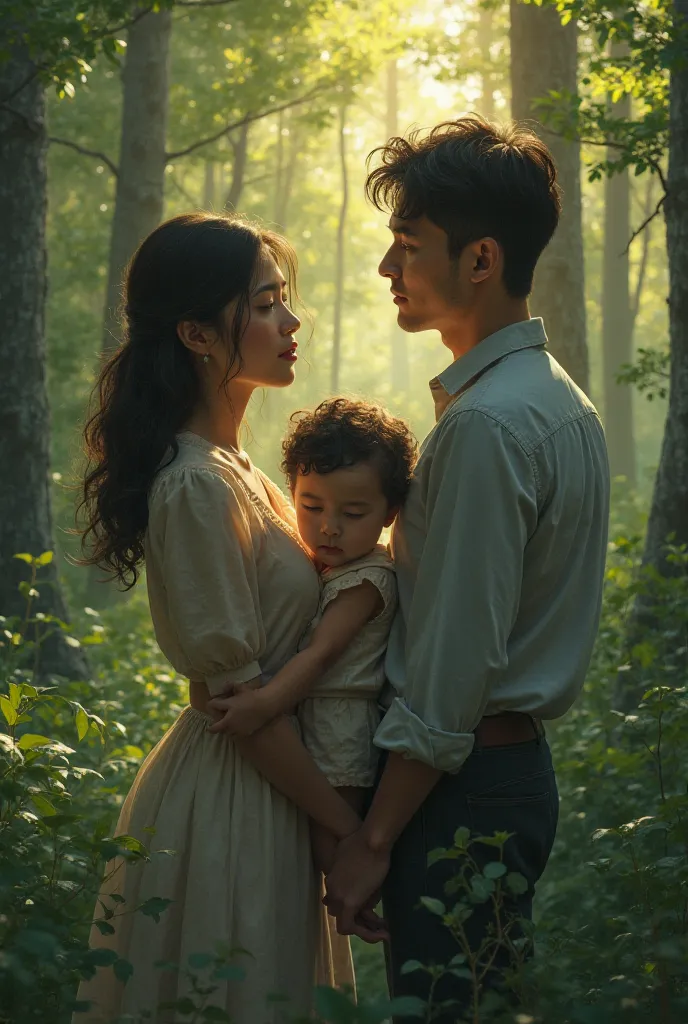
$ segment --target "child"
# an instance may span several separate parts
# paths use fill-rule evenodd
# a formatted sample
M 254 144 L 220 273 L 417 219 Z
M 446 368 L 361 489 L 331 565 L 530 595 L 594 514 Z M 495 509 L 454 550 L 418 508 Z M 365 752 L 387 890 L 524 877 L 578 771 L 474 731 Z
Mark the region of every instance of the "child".
M 379 541 L 382 529 L 391 525 L 406 496 L 416 456 L 416 442 L 405 423 L 370 403 L 339 398 L 322 402 L 314 412 L 298 412 L 292 418 L 292 428 L 283 443 L 283 465 L 292 493 L 301 540 L 309 550 L 321 575 L 321 595 L 318 612 L 299 646 L 299 651 L 263 688 L 243 690 L 221 704 L 228 714 L 212 730 L 247 736 L 279 714 L 291 714 L 296 707 L 304 743 L 327 778 L 360 813 L 367 789 L 374 784 L 378 755 L 372 741 L 379 721 L 377 699 L 384 683 L 384 656 L 397 602 L 396 582 L 392 560 Z M 317 867 L 327 872 L 334 849 L 334 839 L 314 824 L 313 847 Z

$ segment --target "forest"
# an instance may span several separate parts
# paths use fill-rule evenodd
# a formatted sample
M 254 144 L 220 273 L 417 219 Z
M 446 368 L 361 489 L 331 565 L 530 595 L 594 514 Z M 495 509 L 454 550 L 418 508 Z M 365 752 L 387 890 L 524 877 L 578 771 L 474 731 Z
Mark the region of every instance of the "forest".
M 507 980 L 519 995 L 519 1012 L 490 992 L 442 904 L 425 906 L 456 932 L 457 963 L 444 968 L 474 981 L 472 1024 L 684 1024 L 688 1019 L 688 119 L 688 0 L 125 0 L 0 0 L 0 1023 L 68 1024 L 80 981 L 104 965 L 125 981 L 133 965 L 87 946 L 93 907 L 104 865 L 117 852 L 134 863 L 148 855 L 133 837 L 112 837 L 117 814 L 142 760 L 185 706 L 187 681 L 175 673 L 154 642 L 144 580 L 124 594 L 94 568 L 80 566 L 75 514 L 84 470 L 83 431 L 99 366 L 120 344 L 119 304 L 124 270 L 141 240 L 164 219 L 186 211 L 237 212 L 286 235 L 298 252 L 302 359 L 292 388 L 260 392 L 249 406 L 244 444 L 259 468 L 280 481 L 280 443 L 291 413 L 335 394 L 366 397 L 404 418 L 421 441 L 435 421 L 427 384 L 449 361 L 435 333 L 404 334 L 377 266 L 388 244 L 387 219 L 365 200 L 366 158 L 389 138 L 475 111 L 493 120 L 528 120 L 553 150 L 565 199 L 561 225 L 539 264 L 529 309 L 544 320 L 554 355 L 595 404 L 604 422 L 612 474 L 612 508 L 601 626 L 583 693 L 567 716 L 547 724 L 561 798 L 557 842 L 536 896 L 535 955 Z M 354 941 L 358 1001 L 337 989 L 318 989 L 315 1019 L 340 1024 L 390 1020 L 382 948 Z M 226 951 L 200 949 L 183 965 L 194 994 L 169 1010 L 175 1022 L 230 1021 L 211 1001 L 216 981 L 237 970 Z M 480 888 L 465 870 L 458 876 L 464 902 L 504 899 L 497 864 Z M 459 835 L 447 855 L 470 866 L 472 839 Z M 165 913 L 167 901 L 153 897 L 134 911 L 155 918 Z M 404 1008 L 429 1023 L 440 1013 L 433 1003 Z M 105 906 L 98 927 L 107 935 L 116 911 Z M 492 837 L 496 863 L 505 840 Z

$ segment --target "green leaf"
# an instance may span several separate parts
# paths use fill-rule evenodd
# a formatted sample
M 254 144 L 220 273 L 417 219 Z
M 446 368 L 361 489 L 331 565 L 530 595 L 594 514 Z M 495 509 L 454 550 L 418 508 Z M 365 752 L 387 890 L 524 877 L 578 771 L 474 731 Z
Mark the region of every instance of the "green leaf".
M 106 921 L 101 919 L 94 920 L 94 925 L 98 928 L 102 935 L 111 935 L 115 933 L 115 928 L 110 924 Z
M 24 561 L 26 564 L 33 565 L 34 561 L 33 557 L 29 554 L 25 553 L 14 554 L 13 558 Z
M 443 902 L 438 899 L 431 897 L 421 897 L 420 903 L 432 913 L 439 916 L 443 916 L 446 912 L 446 908 Z
M 450 969 L 450 973 L 454 976 L 458 978 L 471 981 L 473 980 L 473 976 L 472 972 L 468 969 L 464 967 L 454 967 Z
M 52 563 L 53 559 L 53 551 L 47 551 L 42 554 L 35 560 L 35 564 L 40 567 L 42 567 Z
M 507 873 L 507 869 L 504 863 L 495 861 L 487 863 L 483 870 L 483 874 L 486 878 L 493 879 L 498 879 Z
M 22 690 L 20 686 L 13 682 L 9 682 L 9 699 L 11 704 L 14 709 L 18 709 L 20 705 L 21 701 Z
M 314 991 L 314 1004 L 317 1013 L 326 1020 L 335 1020 L 340 1024 L 354 1024 L 357 1017 L 356 1006 L 351 997 L 342 991 L 323 986 L 317 986 Z
M 420 961 L 412 959 L 405 962 L 402 967 L 400 973 L 403 975 L 412 973 L 419 970 L 425 970 L 425 967 Z
M 125 984 L 134 973 L 133 965 L 128 961 L 122 958 L 118 958 L 113 965 L 113 970 L 115 975 L 119 981 Z
M 506 875 L 506 883 L 511 892 L 517 895 L 524 894 L 528 889 L 528 882 L 522 874 L 516 872 L 512 872 Z
M 37 734 L 26 733 L 19 738 L 17 744 L 22 750 L 29 750 L 38 747 L 47 746 L 51 746 L 53 742 L 50 738 Z
M 118 959 L 118 955 L 114 950 L 101 947 L 89 949 L 87 954 L 88 960 L 93 966 L 105 967 L 113 965 Z
M 17 712 L 11 703 L 11 702 L 7 696 L 0 696 L 0 708 L 7 723 L 10 727 L 15 725 L 18 717 Z
M 459 827 L 454 834 L 454 845 L 461 849 L 465 849 L 469 843 L 470 837 L 470 830 L 466 827 Z
M 194 953 L 189 955 L 187 960 L 189 967 L 195 970 L 201 970 L 211 965 L 215 961 L 215 957 L 213 955 L 206 953 Z
M 89 721 L 88 716 L 84 709 L 80 707 L 77 712 L 75 720 L 79 741 L 82 741 L 88 732 L 89 728 Z
M 161 915 L 173 901 L 169 899 L 158 897 L 151 897 L 137 908 L 143 915 L 152 917 L 158 924 Z
M 231 1019 L 228 1013 L 224 1010 L 215 1006 L 206 1006 L 201 1012 L 201 1020 L 206 1021 L 212 1021 L 231 1022 Z
M 31 801 L 36 809 L 39 813 L 39 815 L 49 817 L 54 815 L 57 813 L 55 808 L 46 796 L 40 793 L 31 794 Z

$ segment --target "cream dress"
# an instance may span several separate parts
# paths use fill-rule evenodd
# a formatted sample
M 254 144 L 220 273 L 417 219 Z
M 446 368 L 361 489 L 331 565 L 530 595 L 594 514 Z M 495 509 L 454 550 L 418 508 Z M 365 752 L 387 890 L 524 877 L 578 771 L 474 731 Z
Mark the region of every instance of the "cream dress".
M 115 863 L 117 871 L 102 891 L 103 902 L 117 911 L 114 934 L 105 936 L 93 925 L 90 945 L 113 950 L 133 966 L 133 975 L 123 985 L 107 967 L 79 987 L 78 999 L 92 1001 L 92 1009 L 74 1016 L 74 1024 L 95 1024 L 148 1010 L 159 1024 L 177 1019 L 171 1011 L 158 1011 L 159 1004 L 186 996 L 190 985 L 184 973 L 190 955 L 242 948 L 251 954 L 236 953 L 230 961 L 246 971 L 245 980 L 221 979 L 209 1002 L 229 1013 L 234 1024 L 277 1024 L 289 1016 L 310 1013 L 312 985 L 354 983 L 348 940 L 336 935 L 320 902 L 321 880 L 312 867 L 307 816 L 277 791 L 240 755 L 230 738 L 208 733 L 209 717 L 188 707 L 146 758 L 125 801 L 115 834 L 132 834 L 151 850 L 151 860 L 144 864 Z M 253 467 L 247 456 L 216 448 L 195 434 L 180 433 L 178 456 L 158 473 L 150 493 L 146 556 L 148 592 L 156 637 L 163 652 L 180 675 L 205 680 L 214 695 L 230 684 L 273 675 L 292 656 L 319 603 L 318 577 L 294 529 L 291 509 L 279 490 Z M 131 911 L 153 896 L 173 900 L 158 921 Z M 159 961 L 178 963 L 183 972 L 158 969 Z M 270 994 L 287 996 L 288 1002 L 267 1001 Z

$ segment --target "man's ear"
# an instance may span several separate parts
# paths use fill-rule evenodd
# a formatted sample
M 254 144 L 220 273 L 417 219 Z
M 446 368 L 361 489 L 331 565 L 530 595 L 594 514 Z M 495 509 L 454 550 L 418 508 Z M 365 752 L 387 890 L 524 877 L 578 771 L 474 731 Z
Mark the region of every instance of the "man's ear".
M 209 336 L 209 332 L 205 330 L 195 321 L 180 321 L 176 328 L 178 336 L 183 345 L 196 354 L 202 356 L 207 355 L 215 339 Z
M 492 238 L 486 237 L 469 244 L 468 248 L 470 255 L 470 279 L 472 283 L 479 283 L 492 277 L 501 263 L 502 255 L 500 245 Z

